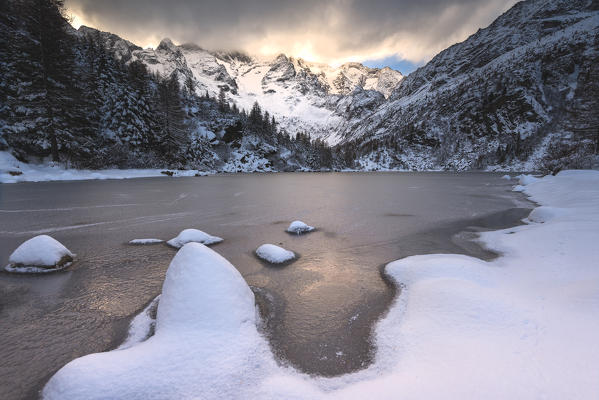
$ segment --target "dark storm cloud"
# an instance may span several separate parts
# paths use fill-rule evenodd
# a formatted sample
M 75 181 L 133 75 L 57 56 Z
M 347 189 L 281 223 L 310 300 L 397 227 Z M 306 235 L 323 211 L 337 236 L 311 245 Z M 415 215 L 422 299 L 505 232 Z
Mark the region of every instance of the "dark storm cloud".
M 67 6 L 84 22 L 103 30 L 111 31 L 141 45 L 154 44 L 165 36 L 179 43 L 193 42 L 210 49 L 241 49 L 253 54 L 281 52 L 329 62 L 351 59 L 381 58 L 395 54 L 413 61 L 426 59 L 451 44 L 464 39 L 478 28 L 485 26 L 513 4 L 516 0 L 380 0 L 362 1 L 358 0 L 304 1 L 280 0 L 208 0 L 204 1 L 182 0 L 67 0 Z

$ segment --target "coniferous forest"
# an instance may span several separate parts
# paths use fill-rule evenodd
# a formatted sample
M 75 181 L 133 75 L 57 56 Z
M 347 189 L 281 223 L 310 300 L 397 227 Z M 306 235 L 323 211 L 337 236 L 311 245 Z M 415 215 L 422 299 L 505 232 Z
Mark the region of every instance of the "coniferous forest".
M 223 87 L 217 99 L 197 92 L 193 80 L 175 74 L 165 77 L 150 73 L 141 61 L 127 63 L 116 59 L 106 50 L 97 34 L 81 35 L 69 25 L 63 0 L 10 0 L 1 3 L 0 27 L 2 34 L 0 72 L 3 78 L 0 87 L 0 150 L 9 150 L 20 161 L 52 160 L 76 168 L 179 168 L 220 169 L 234 172 L 248 169 L 283 170 L 332 168 L 332 150 L 321 140 L 311 140 L 308 134 L 289 135 L 277 126 L 277 121 L 256 102 L 250 110 L 240 109 L 227 99 L 227 94 Z M 278 155 L 283 149 L 294 156 L 283 161 Z M 206 126 L 221 137 L 204 134 Z

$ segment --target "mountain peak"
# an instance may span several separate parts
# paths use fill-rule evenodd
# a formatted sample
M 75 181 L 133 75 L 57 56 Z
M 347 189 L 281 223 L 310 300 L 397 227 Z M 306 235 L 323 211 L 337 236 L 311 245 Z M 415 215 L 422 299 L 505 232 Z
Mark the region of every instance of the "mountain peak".
M 177 46 L 174 44 L 170 38 L 164 38 L 160 43 L 157 48 L 156 50 L 170 51 L 174 52 L 178 50 Z

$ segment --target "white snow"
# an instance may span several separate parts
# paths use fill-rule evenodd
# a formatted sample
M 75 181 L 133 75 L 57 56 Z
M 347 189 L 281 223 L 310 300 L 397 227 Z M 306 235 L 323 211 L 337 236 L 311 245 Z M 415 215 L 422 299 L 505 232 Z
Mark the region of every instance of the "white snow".
M 72 361 L 54 375 L 43 390 L 43 397 L 47 399 L 137 399 L 242 398 L 244 393 L 249 395 L 267 368 L 275 368 L 274 360 L 268 361 L 270 351 L 266 342 L 259 334 L 256 327 L 256 312 L 253 293 L 237 270 L 225 259 L 202 244 L 190 242 L 177 252 L 167 272 L 158 308 L 155 335 L 133 347 L 126 349 L 89 355 Z
M 519 179 L 519 183 L 521 186 L 525 186 L 535 182 L 540 178 L 534 177 L 536 176 L 523 174 L 516 177 L 517 178 Z
M 50 162 L 42 164 L 24 163 L 17 160 L 9 153 L 5 151 L 0 151 L 0 183 L 6 183 L 27 182 L 85 180 L 124 179 L 150 177 L 165 177 L 162 173 L 166 169 L 108 169 L 98 170 L 70 169 L 63 166 Z M 193 176 L 200 175 L 206 175 L 216 173 L 213 171 L 209 172 L 194 170 L 173 170 L 173 177 Z
M 163 242 L 164 241 L 162 239 L 148 238 L 145 239 L 134 239 L 130 241 L 129 240 L 129 244 L 137 244 L 141 245 L 146 244 L 154 244 Z
M 127 338 L 125 340 L 117 349 L 122 350 L 129 348 L 146 340 L 151 336 L 152 329 L 155 328 L 156 320 L 152 316 L 152 312 L 157 306 L 160 299 L 160 295 L 151 301 L 149 305 L 139 314 L 132 320 L 130 324 Z
M 75 255 L 59 242 L 53 238 L 47 235 L 40 235 L 32 238 L 21 244 L 9 257 L 9 265 L 5 267 L 5 270 L 12 272 L 35 273 L 52 271 L 64 268 L 69 266 Z
M 278 246 L 271 244 L 264 244 L 257 248 L 256 253 L 257 256 L 271 263 L 277 264 L 286 262 L 295 258 L 294 252 L 290 251 Z
M 316 228 L 310 226 L 299 220 L 296 220 L 291 223 L 287 229 L 287 232 L 292 233 L 300 234 L 312 231 Z
M 441 254 L 409 257 L 386 265 L 386 272 L 402 289 L 384 318 L 377 323 L 374 332 L 377 352 L 374 364 L 362 371 L 333 378 L 310 377 L 276 363 L 266 341 L 257 331 L 253 294 L 235 268 L 216 253 L 199 244 L 189 244 L 177 253 L 168 271 L 158 312 L 156 335 L 130 349 L 89 355 L 68 363 L 49 382 L 42 393 L 45 399 L 105 398 L 123 399 L 179 398 L 342 399 L 378 398 L 435 399 L 504 399 L 508 398 L 541 399 L 599 399 L 599 384 L 596 367 L 599 363 L 599 267 L 599 171 L 566 171 L 525 184 L 523 191 L 543 207 L 543 221 L 482 234 L 481 241 L 489 248 L 501 252 L 502 256 L 490 262 L 462 255 Z
M 166 242 L 170 245 L 177 248 L 183 247 L 186 243 L 193 242 L 201 243 L 207 245 L 218 243 L 223 241 L 222 238 L 210 235 L 200 230 L 196 229 L 186 229 L 181 231 L 178 236 Z
M 506 174 L 502 176 L 502 179 L 509 180 L 511 180 L 511 176 L 507 174 Z

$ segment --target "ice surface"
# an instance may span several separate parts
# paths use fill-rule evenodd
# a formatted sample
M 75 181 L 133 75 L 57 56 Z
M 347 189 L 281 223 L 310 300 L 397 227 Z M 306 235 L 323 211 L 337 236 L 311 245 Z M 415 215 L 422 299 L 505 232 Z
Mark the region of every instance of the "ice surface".
M 222 238 L 210 235 L 200 230 L 194 229 L 186 229 L 181 231 L 178 236 L 168 241 L 167 240 L 167 244 L 177 248 L 181 247 L 187 243 L 192 242 L 196 242 L 201 243 L 207 245 L 218 243 L 223 241 Z
M 283 263 L 287 261 L 291 260 L 295 258 L 295 254 L 293 252 L 272 244 L 264 244 L 257 248 L 256 253 L 257 256 L 271 263 Z
M 109 398 L 114 399 L 200 398 L 319 399 L 393 399 L 399 397 L 409 399 L 501 399 L 512 398 L 537 399 L 598 399 L 599 395 L 598 365 L 599 309 L 599 171 L 564 171 L 556 175 L 526 182 L 522 190 L 545 209 L 537 214 L 544 221 L 481 234 L 483 244 L 503 255 L 490 262 L 462 255 L 435 254 L 409 257 L 386 265 L 386 273 L 402 288 L 387 314 L 376 325 L 374 335 L 377 351 L 375 363 L 363 371 L 332 378 L 311 377 L 277 364 L 265 340 L 257 331 L 253 294 L 235 268 L 215 252 L 199 244 L 187 244 L 173 259 L 164 283 L 155 336 L 129 349 L 89 355 L 69 363 L 52 377 L 42 393 L 45 399 Z
M 55 239 L 47 235 L 40 235 L 32 238 L 21 244 L 9 257 L 9 264 L 5 269 L 12 272 L 47 272 L 63 268 L 69 265 L 75 256 L 68 249 Z
M 152 244 L 164 242 L 163 241 L 162 239 L 148 238 L 146 239 L 134 239 L 130 241 L 129 240 L 129 244 Z
M 291 223 L 287 229 L 287 232 L 293 233 L 300 234 L 308 232 L 313 231 L 315 228 L 306 224 L 302 221 L 296 220 Z

